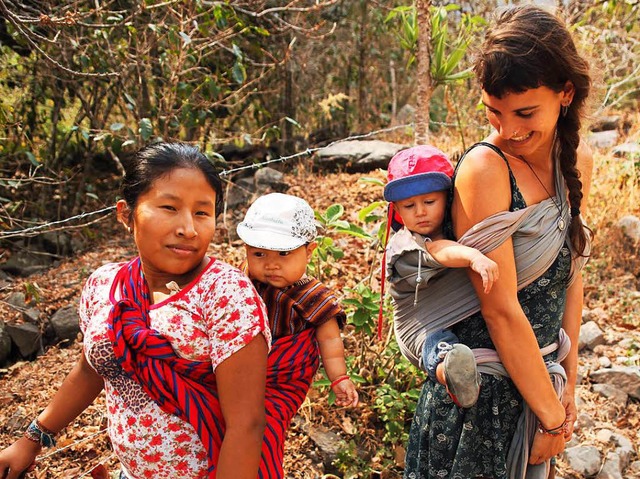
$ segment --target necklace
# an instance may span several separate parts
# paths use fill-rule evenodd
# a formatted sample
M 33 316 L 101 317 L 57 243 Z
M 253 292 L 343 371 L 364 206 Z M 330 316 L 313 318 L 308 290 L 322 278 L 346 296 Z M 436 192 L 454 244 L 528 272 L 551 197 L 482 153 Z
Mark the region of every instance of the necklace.
M 561 200 L 558 205 L 557 199 L 555 195 L 551 195 L 549 191 L 536 172 L 530 163 L 521 155 L 518 156 L 508 153 L 506 154 L 510 156 L 518 159 L 524 162 L 531 171 L 538 182 L 546 193 L 553 204 L 559 212 L 559 218 L 557 222 L 557 226 L 559 230 L 563 231 L 566 227 L 566 223 L 563 217 L 563 205 Z M 555 137 L 554 140 L 555 143 Z

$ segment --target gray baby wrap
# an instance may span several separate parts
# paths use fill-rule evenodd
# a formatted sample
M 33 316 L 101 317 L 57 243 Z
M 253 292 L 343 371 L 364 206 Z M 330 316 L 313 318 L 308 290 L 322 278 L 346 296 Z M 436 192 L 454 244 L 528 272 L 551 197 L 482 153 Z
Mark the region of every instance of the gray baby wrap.
M 429 255 L 424 246 L 413 240 L 414 246 L 409 248 L 411 234 L 405 231 L 405 236 L 389 242 L 387 253 L 387 267 L 390 290 L 394 303 L 394 329 L 401 353 L 413 364 L 420 367 L 422 346 L 427 335 L 432 332 L 450 327 L 480 310 L 479 300 L 464 268 L 444 268 Z M 510 237 L 512 238 L 517 272 L 517 288 L 521 289 L 531 283 L 549 268 L 565 243 L 567 230 L 570 220 L 570 210 L 566 197 L 565 185 L 561 173 L 556 173 L 556 196 L 520 210 L 500 212 L 485 219 L 466 232 L 457 242 L 477 249 L 486 254 L 499 246 Z M 577 256 L 572 252 L 571 282 L 587 260 L 583 257 Z M 416 296 L 416 286 L 419 291 Z
M 432 332 L 450 327 L 480 310 L 479 300 L 464 268 L 444 268 L 426 251 L 422 238 L 414 237 L 405 227 L 390 241 L 387 251 L 387 273 L 394 304 L 394 326 L 396 338 L 403 356 L 420 368 L 422 347 L 426 336 Z M 571 218 L 563 178 L 556 164 L 556 196 L 520 210 L 500 212 L 487 218 L 467 231 L 457 242 L 477 249 L 486 254 L 512 238 L 517 275 L 517 289 L 522 289 L 540 277 L 554 262 L 567 239 L 567 228 Z M 549 461 L 536 466 L 527 465 L 531 444 L 536 434 L 537 418 L 525 403 L 508 453 L 507 468 L 510 479 L 546 479 L 549 471 Z M 547 367 L 556 392 L 560 397 L 566 381 L 566 375 L 560 363 L 569 352 L 570 340 L 562 329 L 557 342 L 540 350 L 543 356 L 554 350 L 558 350 L 557 362 L 548 362 Z M 496 351 L 489 349 L 474 349 L 479 371 L 483 373 L 508 377 L 508 373 L 502 364 Z M 587 258 L 578 256 L 572 251 L 572 263 L 569 284 L 577 277 Z
M 550 460 L 536 465 L 528 465 L 529 454 L 538 426 L 538 419 L 525 401 L 522 413 L 518 419 L 517 426 L 509 450 L 507 458 L 507 469 L 509 479 L 547 479 L 550 469 Z M 541 349 L 541 355 L 545 356 L 557 350 L 557 361 L 545 363 L 556 393 L 560 398 L 565 386 L 567 378 L 564 369 L 560 364 L 569 354 L 571 343 L 565 331 L 561 329 L 559 334 L 558 341 Z M 502 364 L 496 351 L 489 349 L 480 348 L 473 349 L 480 373 L 509 377 L 508 373 Z

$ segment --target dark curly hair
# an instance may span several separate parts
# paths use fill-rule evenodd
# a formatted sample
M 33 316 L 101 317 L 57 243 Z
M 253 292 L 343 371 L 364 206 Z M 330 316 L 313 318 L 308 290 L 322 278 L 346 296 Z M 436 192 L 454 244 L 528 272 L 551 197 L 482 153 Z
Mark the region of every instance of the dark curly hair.
M 556 92 L 563 91 L 567 82 L 571 82 L 575 89 L 574 97 L 567 111 L 558 117 L 556 153 L 559 157 L 561 170 L 569 191 L 569 201 L 572 213 L 569 235 L 572 244 L 578 255 L 585 255 L 588 238 L 580 216 L 575 213 L 579 211 L 583 195 L 579 172 L 577 168 L 577 150 L 580 140 L 579 134 L 584 107 L 591 88 L 591 81 L 588 62 L 578 53 L 570 32 L 559 18 L 545 9 L 532 5 L 522 5 L 499 10 L 487 31 L 484 42 L 476 58 L 474 70 L 483 90 L 490 95 L 499 98 L 508 93 L 521 93 L 527 90 L 544 86 Z

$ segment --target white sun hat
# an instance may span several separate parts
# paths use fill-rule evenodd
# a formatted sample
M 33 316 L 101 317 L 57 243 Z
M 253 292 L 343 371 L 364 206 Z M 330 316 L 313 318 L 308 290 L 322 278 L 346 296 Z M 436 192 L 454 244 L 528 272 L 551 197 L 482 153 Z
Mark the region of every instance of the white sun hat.
M 290 251 L 315 240 L 317 233 L 314 211 L 306 201 L 300 198 L 290 195 L 278 193 L 272 193 L 259 197 L 249 208 L 244 219 L 237 227 L 237 235 L 249 246 L 277 251 Z

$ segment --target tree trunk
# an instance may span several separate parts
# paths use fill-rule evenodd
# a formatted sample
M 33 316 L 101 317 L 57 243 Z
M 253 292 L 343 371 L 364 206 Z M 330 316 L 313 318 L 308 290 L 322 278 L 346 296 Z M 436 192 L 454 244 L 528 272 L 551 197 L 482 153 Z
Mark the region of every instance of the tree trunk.
M 292 49 L 286 62 L 284 72 L 284 89 L 282 99 L 282 110 L 285 117 L 296 119 L 296 107 L 294 96 L 294 74 L 293 51 Z M 282 148 L 280 152 L 281 155 L 289 155 L 295 150 L 293 138 L 294 134 L 293 125 L 291 122 L 284 119 L 282 133 Z
M 366 116 L 366 63 L 367 49 L 370 45 L 367 45 L 366 38 L 368 5 L 369 1 L 365 0 L 361 2 L 360 21 L 358 41 L 357 50 L 358 48 L 358 100 L 357 123 L 358 131 L 363 130 Z
M 395 69 L 395 63 L 392 58 L 389 63 L 391 90 L 392 99 L 391 104 L 391 124 L 395 126 L 397 119 L 397 85 Z
M 416 9 L 418 29 L 417 76 L 418 80 L 417 93 L 417 104 L 415 132 L 415 144 L 427 144 L 429 136 L 429 123 L 430 101 L 432 93 L 432 82 L 430 73 L 431 43 L 431 23 L 430 12 L 431 0 L 416 0 Z

